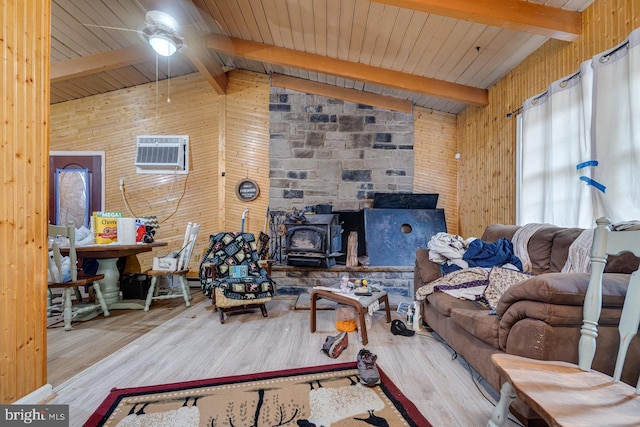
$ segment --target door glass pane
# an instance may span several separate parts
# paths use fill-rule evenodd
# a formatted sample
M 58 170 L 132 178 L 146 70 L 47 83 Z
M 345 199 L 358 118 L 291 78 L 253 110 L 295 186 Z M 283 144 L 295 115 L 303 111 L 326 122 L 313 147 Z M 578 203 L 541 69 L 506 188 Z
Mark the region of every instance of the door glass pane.
M 89 218 L 90 210 L 88 201 L 89 195 L 89 173 L 88 169 L 56 169 L 55 180 L 56 208 L 56 224 L 65 224 L 72 219 L 78 228 L 82 226 L 89 227 Z

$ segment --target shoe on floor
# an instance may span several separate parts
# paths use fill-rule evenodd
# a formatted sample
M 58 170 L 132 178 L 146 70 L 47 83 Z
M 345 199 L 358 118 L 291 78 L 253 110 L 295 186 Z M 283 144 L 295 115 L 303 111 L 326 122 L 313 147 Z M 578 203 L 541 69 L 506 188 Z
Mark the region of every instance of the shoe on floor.
M 416 332 L 413 330 L 408 329 L 404 323 L 400 320 L 393 320 L 391 326 L 391 331 L 393 335 L 409 336 L 413 336 Z
M 367 386 L 374 386 L 380 382 L 380 378 L 378 370 L 376 364 L 377 356 L 369 351 L 365 349 L 361 349 L 357 356 L 357 366 L 359 370 L 359 375 L 362 383 Z
M 342 352 L 342 351 L 348 347 L 348 335 L 346 332 L 342 332 L 335 336 L 327 336 L 323 345 L 322 349 L 329 357 L 333 358 L 337 358 Z

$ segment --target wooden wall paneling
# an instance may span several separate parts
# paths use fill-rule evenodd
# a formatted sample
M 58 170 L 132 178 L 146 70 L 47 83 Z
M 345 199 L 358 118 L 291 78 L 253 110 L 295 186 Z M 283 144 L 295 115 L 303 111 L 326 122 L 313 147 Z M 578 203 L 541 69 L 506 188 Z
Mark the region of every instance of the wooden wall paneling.
M 169 82 L 160 80 L 157 89 L 154 83 L 51 106 L 51 150 L 102 150 L 106 151 L 105 168 L 106 195 L 105 206 L 107 211 L 122 211 L 125 216 L 157 215 L 160 225 L 155 238 L 169 242 L 168 246 L 138 256 L 139 265 L 127 266 L 128 271 L 143 271 L 150 268 L 153 256 L 160 256 L 181 248 L 187 221 L 201 223 L 201 229 L 190 267 L 197 270 L 199 256 L 208 244 L 208 234 L 216 229 L 219 214 L 217 186 L 218 156 L 217 147 L 220 98 L 198 73 L 170 79 L 170 104 L 168 100 Z M 168 174 L 138 174 L 134 165 L 136 136 L 150 134 L 170 135 L 181 134 L 189 135 L 190 171 L 188 175 Z M 125 179 L 125 193 L 131 212 L 126 207 L 118 185 L 121 177 Z
M 244 227 L 245 232 L 251 232 L 258 236 L 259 231 L 263 230 L 266 211 L 269 205 L 269 98 L 270 88 L 269 77 L 265 75 L 234 70 L 229 73 L 229 86 L 226 99 L 225 194 L 225 210 L 226 230 L 219 231 L 239 231 L 241 227 L 241 219 L 243 211 L 249 208 Z M 236 184 L 245 177 L 257 182 L 260 189 L 259 198 L 249 202 L 239 200 L 236 196 Z
M 3 184 L 0 188 L 0 288 L 0 395 L 0 404 L 7 404 L 46 387 L 46 270 L 46 250 L 48 189 L 49 57 L 49 30 L 50 8 L 48 1 L 39 0 L 29 3 L 13 0 L 7 0 L 0 5 L 0 22 L 11 23 L 0 28 L 0 50 L 5 63 L 0 69 L 0 92 L 2 96 L 0 111 L 0 179 Z
M 212 234 L 221 230 L 226 230 L 226 184 L 225 186 L 226 178 L 226 121 L 226 96 L 221 98 L 221 101 L 219 113 L 218 134 L 219 132 L 218 145 L 218 167 L 216 176 L 217 190 L 218 213 L 215 227 L 211 232 Z
M 459 160 L 454 159 L 457 151 L 457 119 L 455 115 L 417 107 L 414 110 L 414 174 L 413 193 L 439 193 L 438 208 L 445 209 L 445 217 L 448 233 L 458 234 L 458 204 L 457 171 Z
M 631 31 L 640 26 L 640 0 L 596 0 L 582 14 L 583 36 L 573 43 L 551 40 L 546 43 L 489 89 L 489 105 L 483 108 L 469 107 L 458 115 L 458 142 L 461 155 L 458 176 L 460 187 L 460 234 L 466 237 L 480 236 L 485 227 L 492 223 L 515 223 L 515 146 L 516 118 L 506 118 L 507 113 L 521 106 L 524 100 L 545 90 L 552 82 L 577 71 L 580 63 L 598 53 L 614 47 L 625 39 Z

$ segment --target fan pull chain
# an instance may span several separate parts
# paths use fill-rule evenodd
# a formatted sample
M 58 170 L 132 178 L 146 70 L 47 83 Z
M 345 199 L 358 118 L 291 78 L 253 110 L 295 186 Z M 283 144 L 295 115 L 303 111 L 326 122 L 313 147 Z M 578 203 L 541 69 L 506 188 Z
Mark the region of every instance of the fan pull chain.
M 159 96 L 158 87 L 158 55 L 156 52 L 156 62 L 155 66 L 156 66 L 155 72 L 156 76 L 155 85 L 155 102 L 156 118 L 156 122 L 158 118 L 158 100 Z
M 170 83 L 171 75 L 170 68 L 171 56 L 167 57 L 168 70 L 167 75 L 168 73 L 168 79 L 167 77 L 168 83 L 168 92 L 167 103 L 171 103 L 170 90 Z

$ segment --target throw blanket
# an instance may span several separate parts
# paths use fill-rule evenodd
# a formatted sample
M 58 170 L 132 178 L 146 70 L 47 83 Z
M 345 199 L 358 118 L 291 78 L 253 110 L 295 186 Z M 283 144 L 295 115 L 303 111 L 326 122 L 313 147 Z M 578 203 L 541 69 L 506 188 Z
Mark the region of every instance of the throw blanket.
M 578 272 L 583 273 L 590 273 L 590 258 L 593 240 L 594 229 L 585 229 L 572 244 L 569 249 L 567 260 L 561 271 L 561 272 L 566 273 Z M 611 231 L 636 230 L 640 229 L 640 221 L 626 221 L 613 224 L 611 226 Z
M 574 241 L 569 248 L 568 257 L 561 271 L 563 273 L 571 273 L 575 272 L 590 273 L 590 256 L 592 245 L 594 230 L 592 229 L 585 229 Z
M 522 264 L 520 260 L 514 253 L 512 242 L 503 237 L 492 243 L 487 242 L 477 239 L 471 242 L 462 258 L 468 263 L 470 267 L 486 267 L 501 266 L 506 264 L 510 264 L 522 271 Z
M 467 299 L 473 301 L 477 301 L 493 310 L 492 314 L 495 314 L 495 310 L 501 297 L 510 287 L 527 279 L 533 277 L 530 274 L 507 268 L 497 267 L 490 268 L 474 267 L 475 268 L 464 269 L 453 272 L 431 282 L 417 290 L 416 295 L 416 300 L 423 300 L 430 294 L 437 291 L 443 292 L 456 298 Z
M 489 274 L 489 269 L 479 267 L 458 270 L 445 275 L 419 288 L 416 292 L 416 300 L 424 300 L 427 296 L 435 291 L 440 291 L 448 293 L 457 298 L 462 298 L 476 300 L 478 295 L 482 295 L 487 285 L 487 281 Z
M 459 268 L 469 268 L 468 264 L 462 258 L 467 248 L 468 244 L 472 239 L 465 241 L 461 236 L 450 234 L 443 232 L 439 232 L 431 238 L 428 243 L 429 255 L 429 259 L 434 262 L 443 265 L 451 265 L 456 266 Z
M 522 270 L 522 263 L 514 253 L 512 242 L 505 238 L 501 238 L 495 242 L 488 242 L 475 238 L 470 238 L 465 241 L 462 237 L 446 233 L 438 233 L 431 238 L 428 244 L 429 251 L 429 259 L 434 262 L 440 264 L 441 273 L 444 275 L 462 269 L 477 267 L 483 267 L 490 268 L 494 266 L 500 266 L 509 265 L 519 270 Z

